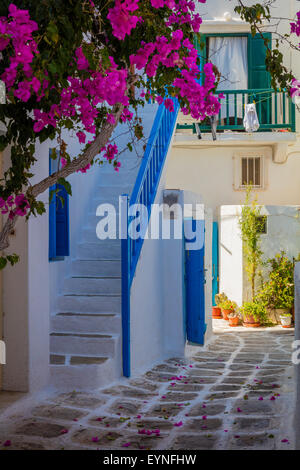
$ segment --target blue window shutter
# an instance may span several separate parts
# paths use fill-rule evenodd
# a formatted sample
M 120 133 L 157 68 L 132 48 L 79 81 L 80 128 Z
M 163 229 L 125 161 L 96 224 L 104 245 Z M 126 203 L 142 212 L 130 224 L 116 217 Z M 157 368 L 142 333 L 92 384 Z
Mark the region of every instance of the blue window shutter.
M 65 189 L 62 185 L 57 185 L 58 192 L 56 198 L 56 256 L 59 257 L 69 256 L 69 202 L 68 195 Z
M 50 203 L 49 206 L 49 260 L 55 259 L 56 255 L 56 195 L 51 192 L 55 190 L 55 186 L 52 186 L 49 191 L 49 198 L 51 193 L 52 194 L 52 198 Z
M 55 190 L 55 194 L 52 194 L 52 198 L 49 207 L 49 260 L 53 261 L 64 258 L 65 256 L 69 256 L 70 252 L 69 233 L 69 196 L 62 185 L 56 184 L 50 188 L 50 193 Z M 53 160 L 49 157 L 49 174 L 53 174 L 53 167 L 52 169 L 53 162 L 57 162 L 57 160 Z

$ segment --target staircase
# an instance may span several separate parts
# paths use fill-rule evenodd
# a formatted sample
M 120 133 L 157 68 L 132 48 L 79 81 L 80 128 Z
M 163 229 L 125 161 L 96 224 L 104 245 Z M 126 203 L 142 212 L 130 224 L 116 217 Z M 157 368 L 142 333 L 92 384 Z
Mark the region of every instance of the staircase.
M 141 160 L 133 153 L 128 152 L 119 174 L 109 165 L 101 170 L 101 182 L 96 191 L 95 198 L 91 201 L 89 213 L 78 242 L 76 256 L 72 260 L 70 277 L 64 280 L 63 291 L 57 302 L 58 310 L 51 318 L 50 335 L 50 358 L 51 384 L 58 388 L 67 390 L 80 389 L 91 389 L 107 385 L 121 376 L 122 369 L 121 350 L 121 240 L 99 240 L 96 235 L 96 226 L 100 219 L 96 214 L 97 207 L 102 203 L 109 203 L 113 204 L 118 215 L 119 195 L 126 193 L 130 193 L 134 184 Z M 156 111 L 151 117 L 152 121 Z

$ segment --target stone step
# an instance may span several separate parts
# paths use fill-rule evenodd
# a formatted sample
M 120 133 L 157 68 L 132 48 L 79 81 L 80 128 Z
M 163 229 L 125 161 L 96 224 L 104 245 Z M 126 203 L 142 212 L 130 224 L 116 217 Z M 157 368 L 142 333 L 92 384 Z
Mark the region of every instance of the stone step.
M 116 314 L 89 314 L 67 313 L 60 313 L 51 317 L 50 324 L 51 322 L 51 331 L 60 332 L 64 332 L 66 331 L 76 333 L 104 333 L 119 334 L 121 331 L 121 316 Z
M 72 277 L 65 279 L 64 284 L 64 288 L 63 290 L 64 294 L 70 294 L 74 293 L 79 294 L 112 294 L 121 295 L 121 278 L 112 278 L 90 277 Z
M 58 302 L 58 310 L 64 312 L 89 313 L 121 313 L 121 295 L 97 295 L 93 294 L 87 295 L 82 295 L 68 294 L 63 296 L 59 297 Z
M 82 243 L 78 245 L 77 250 L 77 257 L 84 259 L 102 259 L 115 260 L 113 259 L 120 260 L 121 258 L 121 244 L 120 240 L 98 240 L 98 242 L 92 243 Z
M 97 199 L 98 197 L 107 198 L 111 197 L 114 198 L 118 197 L 123 194 L 127 194 L 131 192 L 134 185 L 130 184 L 120 184 L 120 182 L 117 182 L 117 184 L 111 184 L 98 186 L 95 190 L 94 197 L 94 199 Z
M 117 341 L 119 340 L 119 336 L 115 336 L 102 334 L 79 334 L 64 332 L 65 333 L 57 332 L 50 333 L 50 353 L 56 355 L 76 355 L 108 357 L 114 357 L 117 346 Z
M 119 278 L 121 275 L 121 260 L 95 260 L 77 259 L 72 261 L 72 276 L 91 276 L 112 277 Z
M 109 357 L 93 356 L 78 356 L 74 355 L 70 356 L 56 355 L 52 355 L 52 361 L 50 368 L 51 385 L 61 391 L 80 390 L 93 390 L 108 386 L 121 377 L 121 363 Z M 66 362 L 59 364 L 55 364 L 54 356 L 59 359 Z

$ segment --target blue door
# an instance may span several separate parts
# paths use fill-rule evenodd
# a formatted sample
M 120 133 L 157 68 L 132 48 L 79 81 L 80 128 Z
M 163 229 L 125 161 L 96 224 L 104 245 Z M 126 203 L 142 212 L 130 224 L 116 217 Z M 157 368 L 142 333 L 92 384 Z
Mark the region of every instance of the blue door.
M 204 237 L 204 233 L 205 229 L 204 225 L 204 221 L 200 221 L 190 220 L 194 233 L 197 229 L 197 235 L 198 239 L 193 246 L 190 240 L 185 242 L 185 279 L 186 283 L 185 287 L 186 309 L 186 320 L 187 340 L 196 344 L 203 345 L 206 330 L 205 317 L 205 282 L 204 259 L 205 250 Z
M 218 294 L 219 290 L 219 266 L 218 268 L 219 262 L 219 245 L 218 226 L 218 222 L 213 222 L 213 229 L 212 250 L 212 305 L 216 307 L 215 299 L 215 295 Z

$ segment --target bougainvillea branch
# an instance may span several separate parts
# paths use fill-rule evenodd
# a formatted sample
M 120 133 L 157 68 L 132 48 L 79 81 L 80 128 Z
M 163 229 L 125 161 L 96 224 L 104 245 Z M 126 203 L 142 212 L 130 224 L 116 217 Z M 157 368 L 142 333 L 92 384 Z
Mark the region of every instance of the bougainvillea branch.
M 0 6 L 0 79 L 5 83 L 7 92 L 7 103 L 0 106 L 0 120 L 6 127 L 6 133 L 0 137 L 0 151 L 10 147 L 11 164 L 5 173 L 0 188 L 0 210 L 7 220 L 0 238 L 0 250 L 9 247 L 9 234 L 18 217 L 40 214 L 45 211 L 44 204 L 38 200 L 38 196 L 59 180 L 70 193 L 70 184 L 64 180 L 74 172 L 86 173 L 94 162 L 106 160 L 119 172 L 118 148 L 113 138 L 113 131 L 120 124 L 130 122 L 137 140 L 143 137 L 142 127 L 137 110 L 152 98 L 173 112 L 173 98 L 177 98 L 182 111 L 199 120 L 218 113 L 220 108 L 219 98 L 215 96 L 216 80 L 212 64 L 207 64 L 200 70 L 198 53 L 193 44 L 202 22 L 200 15 L 195 12 L 195 3 L 205 3 L 205 0 L 113 0 L 71 0 L 67 3 L 61 0 L 45 0 L 41 2 L 19 0 L 14 3 L 4 0 Z M 54 146 L 60 150 L 53 153 L 52 158 L 59 158 L 59 169 L 32 187 L 33 166 L 39 157 L 36 153 L 36 144 L 48 139 L 55 141 Z M 77 136 L 80 152 L 74 159 L 69 155 L 67 145 L 62 137 L 67 131 Z M 133 85 L 140 90 L 135 97 Z

